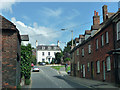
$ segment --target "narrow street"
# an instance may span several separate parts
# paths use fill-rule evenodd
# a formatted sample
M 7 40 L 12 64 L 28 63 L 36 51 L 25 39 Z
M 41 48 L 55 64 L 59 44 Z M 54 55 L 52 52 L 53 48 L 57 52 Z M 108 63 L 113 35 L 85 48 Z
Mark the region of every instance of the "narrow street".
M 32 72 L 32 76 L 31 74 L 32 78 L 32 81 L 31 88 L 88 88 L 86 87 L 71 81 L 69 77 L 69 81 L 67 78 L 65 80 L 64 76 L 61 75 L 56 71 L 48 66 L 40 66 L 40 72 Z

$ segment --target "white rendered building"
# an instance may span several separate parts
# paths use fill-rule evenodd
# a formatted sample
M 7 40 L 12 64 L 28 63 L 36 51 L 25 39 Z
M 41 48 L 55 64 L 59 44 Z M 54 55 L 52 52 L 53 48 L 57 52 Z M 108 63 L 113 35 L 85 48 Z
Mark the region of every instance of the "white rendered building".
M 61 50 L 59 46 L 59 42 L 58 40 L 58 45 L 38 45 L 36 42 L 37 48 L 37 52 L 36 53 L 37 59 L 37 63 L 40 62 L 46 62 L 51 63 L 53 59 L 54 60 L 55 59 L 55 55 L 57 52 L 61 52 Z

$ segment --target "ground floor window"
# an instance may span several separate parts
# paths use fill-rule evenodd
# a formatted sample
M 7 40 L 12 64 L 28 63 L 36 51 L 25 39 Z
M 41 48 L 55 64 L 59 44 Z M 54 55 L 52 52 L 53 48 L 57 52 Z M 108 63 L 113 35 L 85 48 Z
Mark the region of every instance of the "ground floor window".
M 100 73 L 100 61 L 97 61 L 97 73 Z
M 106 59 L 107 69 L 107 71 L 110 71 L 111 69 L 111 64 L 110 57 L 109 55 Z
M 45 62 L 45 59 L 42 59 L 42 62 Z

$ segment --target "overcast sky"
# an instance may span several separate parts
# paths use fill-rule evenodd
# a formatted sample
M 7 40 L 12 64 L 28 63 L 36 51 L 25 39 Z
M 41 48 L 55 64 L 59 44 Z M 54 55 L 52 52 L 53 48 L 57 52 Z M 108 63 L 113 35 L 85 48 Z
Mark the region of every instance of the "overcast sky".
M 74 38 L 79 36 L 79 34 L 84 34 L 85 29 L 86 30 L 90 30 L 92 24 L 93 24 L 92 20 L 93 22 L 92 18 L 94 14 L 94 10 L 95 10 L 100 13 L 99 14 L 101 18 L 101 23 L 102 21 L 102 6 L 104 5 L 108 5 L 108 12 L 117 12 L 118 8 L 118 3 L 116 2 L 103 2 L 103 0 L 98 0 L 99 2 L 76 2 L 16 2 L 16 0 L 11 0 L 13 2 L 0 2 L 0 13 L 6 18 L 11 21 L 16 25 L 19 30 L 21 35 L 26 34 L 28 34 L 30 39 L 30 41 L 29 42 L 33 45 L 31 46 L 35 46 L 35 41 L 37 40 L 39 44 L 57 44 L 58 39 L 60 41 L 60 45 L 62 49 L 64 48 L 65 44 L 64 42 L 67 42 L 71 40 L 71 34 L 70 30 L 73 30 Z M 67 30 L 65 31 L 61 31 L 62 28 L 67 28 Z M 34 0 L 30 0 L 32 1 Z M 68 1 L 70 0 L 66 0 Z

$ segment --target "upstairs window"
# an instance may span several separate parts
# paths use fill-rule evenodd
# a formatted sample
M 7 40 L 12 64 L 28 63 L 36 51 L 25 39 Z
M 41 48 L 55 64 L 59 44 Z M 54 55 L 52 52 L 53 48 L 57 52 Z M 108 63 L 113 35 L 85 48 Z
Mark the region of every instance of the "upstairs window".
M 84 56 L 84 49 L 82 49 L 82 56 Z
M 120 40 L 120 20 L 117 24 L 117 40 Z
M 78 70 L 80 70 L 79 65 L 79 61 L 78 63 L 77 67 L 78 65 Z
M 88 45 L 88 52 L 91 53 L 91 45 Z
M 101 38 L 101 46 L 104 46 L 104 35 L 102 35 Z
M 50 52 L 48 52 L 48 55 L 50 55 Z
M 96 39 L 96 49 L 98 49 L 98 39 Z
M 104 33 L 106 34 L 106 44 L 110 42 L 109 41 L 108 32 Z
M 111 64 L 110 57 L 109 55 L 106 59 L 107 69 L 107 71 L 110 71 L 111 69 Z
M 42 52 L 42 56 L 44 56 L 44 52 Z

